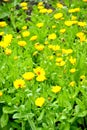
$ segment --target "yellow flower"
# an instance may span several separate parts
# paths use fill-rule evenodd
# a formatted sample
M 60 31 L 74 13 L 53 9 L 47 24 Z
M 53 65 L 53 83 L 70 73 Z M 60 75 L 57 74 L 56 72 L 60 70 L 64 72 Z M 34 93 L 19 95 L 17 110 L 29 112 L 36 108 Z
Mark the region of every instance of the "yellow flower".
M 0 27 L 4 27 L 8 25 L 7 24 L 5 21 L 0 21 Z
M 39 12 L 43 14 L 46 13 L 47 13 L 47 9 L 46 8 L 42 8 L 42 10 L 41 8 Z
M 65 33 L 66 29 L 60 29 L 60 33 Z
M 57 38 L 56 34 L 54 33 L 50 34 L 49 34 L 48 38 L 49 40 L 53 40 Z
M 7 48 L 6 47 L 5 53 L 6 55 L 10 55 L 12 52 L 12 50 Z
M 23 47 L 27 44 L 26 41 L 19 41 L 18 44 L 19 45 L 22 47 Z
M 87 77 L 85 75 L 81 75 L 80 78 L 82 80 L 83 80 Z
M 14 60 L 17 60 L 18 58 L 18 56 L 14 56 Z
M 45 81 L 43 80 L 47 80 L 46 79 L 45 75 L 41 75 L 40 73 L 40 75 L 36 77 L 36 80 L 40 82 Z
M 56 62 L 59 63 L 63 60 L 61 57 L 57 57 L 59 58 L 56 58 Z
M 81 42 L 86 41 L 86 37 L 84 33 L 83 32 L 79 32 L 75 35 L 80 39 Z
M 0 91 L 0 97 L 4 94 L 2 93 L 4 92 Z
M 73 16 L 72 15 L 71 20 L 76 20 L 77 18 L 77 16 Z
M 60 92 L 61 88 L 60 86 L 53 86 L 51 90 L 52 92 L 56 93 Z
M 4 2 L 8 2 L 10 0 L 3 0 Z
M 53 25 L 52 27 L 53 29 L 56 28 L 56 25 Z
M 35 101 L 35 105 L 39 107 L 42 107 L 45 102 L 45 98 L 41 97 L 37 98 Z
M 87 2 L 87 0 L 83 0 L 83 2 Z
M 66 54 L 70 54 L 74 52 L 73 51 L 72 49 L 67 49 L 66 52 Z
M 35 35 L 31 37 L 30 40 L 30 41 L 34 41 L 37 40 L 37 35 Z
M 31 34 L 30 33 L 29 31 L 26 31 L 22 32 L 22 34 L 23 37 L 27 37 Z
M 47 9 L 47 13 L 49 13 L 49 14 L 53 12 L 53 10 L 51 9 Z
M 20 5 L 22 7 L 26 7 L 27 6 L 27 2 L 21 2 Z
M 76 8 L 72 9 L 68 9 L 70 10 L 67 12 L 71 13 L 78 12 L 80 11 L 80 8 Z
M 22 77 L 26 80 L 32 80 L 34 77 L 34 73 L 32 72 L 27 72 L 23 74 Z
M 42 51 L 44 49 L 44 45 L 37 43 L 36 42 L 35 47 L 36 49 L 40 51 Z
M 54 13 L 54 18 L 57 19 L 59 19 L 63 17 L 63 14 L 61 13 L 56 13 L 55 15 Z
M 28 8 L 29 7 L 25 6 L 21 8 L 24 10 L 28 10 Z
M 39 1 L 38 6 L 42 6 L 43 4 L 43 2 L 40 2 Z
M 6 34 L 4 37 L 3 41 L 7 44 L 9 45 L 11 42 L 13 37 L 12 34 Z
M 74 68 L 70 69 L 71 74 L 72 73 L 75 73 L 77 71 L 75 70 L 77 69 Z
M 83 27 L 87 25 L 86 22 L 78 22 L 78 25 Z
M 27 26 L 23 26 L 22 29 L 25 30 L 27 29 Z
M 73 22 L 71 21 L 66 21 L 64 22 L 66 26 L 72 26 L 73 24 Z
M 59 8 L 63 8 L 63 5 L 61 3 L 57 3 L 57 7 Z
M 56 64 L 57 66 L 61 66 L 61 67 L 65 65 L 65 61 L 62 60 L 62 61 L 58 63 L 57 61 Z
M 74 65 L 76 62 L 76 58 L 74 58 L 71 56 L 69 60 L 72 65 Z
M 18 79 L 13 82 L 14 86 L 16 89 L 20 88 L 24 88 L 25 86 L 25 81 L 21 79 Z
M 44 10 L 44 6 L 42 5 L 37 7 L 39 8 L 37 9 L 41 10 L 41 13 L 43 8 Z
M 3 36 L 4 34 L 4 32 L 0 32 L 0 36 Z
M 43 27 L 44 23 L 38 23 L 35 25 L 39 28 Z
M 34 69 L 33 69 L 35 73 L 37 76 L 41 75 L 45 75 L 45 72 L 43 68 L 39 67 L 38 67 Z
M 74 87 L 76 83 L 74 82 L 76 81 L 73 81 L 68 84 L 72 87 Z

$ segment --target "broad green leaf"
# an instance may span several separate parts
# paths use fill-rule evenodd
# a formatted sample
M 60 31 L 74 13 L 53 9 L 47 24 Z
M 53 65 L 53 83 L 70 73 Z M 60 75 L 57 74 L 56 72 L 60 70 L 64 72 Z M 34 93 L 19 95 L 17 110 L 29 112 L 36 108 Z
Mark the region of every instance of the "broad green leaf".
M 2 128 L 6 126 L 8 122 L 8 118 L 9 120 L 8 115 L 9 114 L 3 114 L 1 117 L 1 123 L 0 121 L 1 125 Z

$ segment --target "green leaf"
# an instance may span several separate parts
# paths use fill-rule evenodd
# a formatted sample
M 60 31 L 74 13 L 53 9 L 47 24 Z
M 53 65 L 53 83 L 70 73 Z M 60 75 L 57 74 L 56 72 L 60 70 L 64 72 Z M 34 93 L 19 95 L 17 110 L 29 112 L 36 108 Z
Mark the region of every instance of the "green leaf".
M 9 114 L 3 114 L 1 117 L 1 126 L 2 128 L 6 126 L 8 122 L 8 118 L 9 120 L 8 115 Z
M 16 110 L 15 108 L 9 107 L 3 107 L 3 113 L 10 114 L 14 113 Z
M 43 110 L 40 115 L 38 119 L 36 120 L 41 121 L 44 115 L 44 110 Z

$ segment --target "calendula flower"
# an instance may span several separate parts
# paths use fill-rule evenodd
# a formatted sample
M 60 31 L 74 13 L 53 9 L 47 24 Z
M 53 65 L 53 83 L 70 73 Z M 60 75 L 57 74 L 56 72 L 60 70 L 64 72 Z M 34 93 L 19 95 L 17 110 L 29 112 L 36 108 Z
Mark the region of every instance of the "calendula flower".
M 45 81 L 43 80 L 47 80 L 46 79 L 45 75 L 41 75 L 40 73 L 40 75 L 36 77 L 36 80 L 40 82 Z
M 72 15 L 71 20 L 76 20 L 77 18 L 77 16 Z
M 47 9 L 46 8 L 42 8 L 42 10 L 41 8 L 39 12 L 43 14 L 46 13 L 47 13 Z
M 21 8 L 24 10 L 28 10 L 28 8 L 29 7 L 25 6 Z
M 20 5 L 22 7 L 26 7 L 27 6 L 27 2 L 21 2 Z
M 65 33 L 66 29 L 60 29 L 60 33 Z
M 53 10 L 51 9 L 47 9 L 47 13 L 49 14 L 53 12 Z
M 35 105 L 39 107 L 42 107 L 45 102 L 45 98 L 43 97 L 38 97 L 35 101 Z
M 56 25 L 53 25 L 52 27 L 53 29 L 56 28 Z
M 5 49 L 5 54 L 8 55 L 10 55 L 12 52 L 12 50 L 8 48 Z
M 30 41 L 34 41 L 37 40 L 38 36 L 37 38 L 37 35 L 35 35 L 31 37 L 30 40 Z
M 82 27 L 86 26 L 87 25 L 86 22 L 78 22 L 78 25 Z
M 23 26 L 22 29 L 25 30 L 27 29 L 27 26 Z
M 56 34 L 54 33 L 50 34 L 49 34 L 48 38 L 49 40 L 53 40 L 57 38 Z
M 38 23 L 35 25 L 39 28 L 43 27 L 44 23 Z
M 60 86 L 53 86 L 51 90 L 52 92 L 56 93 L 60 92 L 61 88 Z
M 27 37 L 31 34 L 30 33 L 29 31 L 26 31 L 22 32 L 22 34 L 23 37 Z
M 41 13 L 43 8 L 44 10 L 44 6 L 42 5 L 37 7 L 39 8 L 37 9 L 41 10 Z
M 4 32 L 0 32 L 0 36 L 3 36 L 4 34 Z
M 43 2 L 40 2 L 39 1 L 38 6 L 42 6 L 43 4 Z
M 84 33 L 82 32 L 78 32 L 76 35 L 80 40 L 82 42 L 86 41 L 86 37 Z
M 57 59 L 56 57 L 56 62 L 59 63 L 64 60 L 63 59 L 62 57 L 58 57 Z
M 72 49 L 67 49 L 67 50 L 66 54 L 70 54 L 74 52 L 73 51 Z
M 80 80 L 83 80 L 87 77 L 85 75 L 81 75 L 80 78 Z
M 54 13 L 54 18 L 57 19 L 59 19 L 63 17 L 63 14 L 61 13 L 56 13 L 55 15 Z
M 57 66 L 61 66 L 61 67 L 65 65 L 65 61 L 62 60 L 62 61 L 58 63 L 57 61 L 56 64 Z
M 45 72 L 43 68 L 39 67 L 38 67 L 34 69 L 33 69 L 35 74 L 38 76 L 43 75 L 45 75 Z
M 68 9 L 70 10 L 67 12 L 71 13 L 78 12 L 80 11 L 80 8 L 76 8 L 72 9 Z
M 5 21 L 0 21 L 0 27 L 4 27 L 8 25 L 7 24 Z
M 76 58 L 74 58 L 71 56 L 69 60 L 72 65 L 74 65 L 76 62 Z
M 77 69 L 74 68 L 70 69 L 71 74 L 72 73 L 75 73 L 77 71 L 75 70 Z
M 13 82 L 14 86 L 16 89 L 20 88 L 24 88 L 25 86 L 25 81 L 21 79 L 18 79 Z
M 27 44 L 26 41 L 19 41 L 18 44 L 19 45 L 22 47 L 23 47 Z
M 4 92 L 0 91 L 0 97 L 4 94 L 2 93 Z
M 38 51 L 42 51 L 44 49 L 44 45 L 37 43 L 36 42 L 35 47 Z
M 23 74 L 22 77 L 26 80 L 32 80 L 34 77 L 34 73 L 32 72 L 27 72 Z
M 63 8 L 63 5 L 61 3 L 57 3 L 57 7 L 59 8 Z
M 66 21 L 63 23 L 67 26 L 72 26 L 73 24 L 73 22 L 71 21 Z
M 68 84 L 72 87 L 74 87 L 76 83 L 74 82 L 76 81 L 73 81 Z

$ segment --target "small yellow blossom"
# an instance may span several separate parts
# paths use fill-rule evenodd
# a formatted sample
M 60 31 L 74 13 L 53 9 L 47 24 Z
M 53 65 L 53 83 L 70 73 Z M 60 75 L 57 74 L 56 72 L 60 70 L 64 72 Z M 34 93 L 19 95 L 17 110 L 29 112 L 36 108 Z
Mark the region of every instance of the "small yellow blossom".
M 42 107 L 45 102 L 45 98 L 44 97 L 40 97 L 35 100 L 35 105 L 39 107 Z
M 84 33 L 82 32 L 78 32 L 76 35 L 80 40 L 82 42 L 86 41 L 86 37 Z
M 72 26 L 73 24 L 73 22 L 71 21 L 66 21 L 64 22 L 66 26 Z
M 68 9 L 70 10 L 67 12 L 71 13 L 78 12 L 80 11 L 80 8 L 76 8 L 72 9 Z
M 21 8 L 24 10 L 28 10 L 28 8 L 29 7 L 25 6 Z
M 31 34 L 30 33 L 29 31 L 26 31 L 22 32 L 22 34 L 23 37 L 27 37 Z
M 50 34 L 49 34 L 48 38 L 49 40 L 53 40 L 57 38 L 56 34 L 54 33 Z
M 81 75 L 80 78 L 82 80 L 83 80 L 87 77 L 85 75 Z
M 34 73 L 32 72 L 27 72 L 23 74 L 22 77 L 26 80 L 32 80 L 34 77 Z
M 76 83 L 74 82 L 76 81 L 73 81 L 68 84 L 72 87 L 74 87 Z
M 57 3 L 57 7 L 59 8 L 63 8 L 63 5 L 61 3 Z
M 53 12 L 53 10 L 51 9 L 47 9 L 47 13 L 49 14 Z
M 77 71 L 75 70 L 77 69 L 74 68 L 70 69 L 71 74 L 72 73 L 75 73 Z
M 39 1 L 38 6 L 42 6 L 43 4 L 43 2 L 40 2 Z
M 27 6 L 27 2 L 21 2 L 20 5 L 22 7 L 26 7 Z
M 65 33 L 66 29 L 60 29 L 60 33 Z
M 25 30 L 27 29 L 27 26 L 23 26 L 22 29 Z
M 52 27 L 53 29 L 56 28 L 56 25 L 53 25 Z
M 52 92 L 56 93 L 60 92 L 61 88 L 60 86 L 53 86 L 51 90 Z
M 62 61 L 58 63 L 57 61 L 56 64 L 56 65 L 61 67 L 65 65 L 65 61 L 62 60 Z
M 42 51 L 44 49 L 44 45 L 37 43 L 36 42 L 35 47 L 36 49 L 40 51 Z
M 22 47 L 23 47 L 27 44 L 26 41 L 19 41 L 18 44 L 19 45 Z
M 47 13 L 47 9 L 46 8 L 42 8 L 42 10 L 41 8 L 39 12 L 43 14 L 46 13 Z
M 45 81 L 43 80 L 47 80 L 46 79 L 45 75 L 41 75 L 40 73 L 40 75 L 36 77 L 36 80 L 40 82 Z
M 35 25 L 39 28 L 43 27 L 44 23 L 38 23 Z
M 86 26 L 87 25 L 86 22 L 78 22 L 78 25 L 82 27 Z
M 37 76 L 41 75 L 45 75 L 45 72 L 43 68 L 39 67 L 38 67 L 34 69 L 33 69 L 35 73 Z
M 12 50 L 7 48 L 5 50 L 5 54 L 8 55 L 10 55 L 12 52 Z
M 56 57 L 56 62 L 59 63 L 63 60 L 62 57 L 58 57 L 57 59 Z
M 69 60 L 72 65 L 74 65 L 76 62 L 76 58 L 74 58 L 71 56 Z
M 13 82 L 14 86 L 16 89 L 20 88 L 24 88 L 25 86 L 25 81 L 21 79 L 18 79 Z
M 59 19 L 63 17 L 63 14 L 61 13 L 56 13 L 55 15 L 54 13 L 54 18 L 57 19 Z
M 38 36 L 37 38 L 37 35 L 35 35 L 31 37 L 30 40 L 30 41 L 34 41 L 37 40 Z
M 77 18 L 77 16 L 72 15 L 71 20 L 76 20 Z
M 4 34 L 4 32 L 0 32 L 0 36 L 3 36 Z
M 43 8 L 44 10 L 44 6 L 42 5 L 37 7 L 39 8 L 37 9 L 41 10 L 41 13 Z
M 4 92 L 0 91 L 0 97 L 4 94 L 2 93 Z
M 87 2 L 87 0 L 83 0 L 83 2 Z
M 0 27 L 4 27 L 8 25 L 7 24 L 5 21 L 0 21 Z

